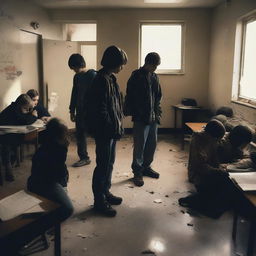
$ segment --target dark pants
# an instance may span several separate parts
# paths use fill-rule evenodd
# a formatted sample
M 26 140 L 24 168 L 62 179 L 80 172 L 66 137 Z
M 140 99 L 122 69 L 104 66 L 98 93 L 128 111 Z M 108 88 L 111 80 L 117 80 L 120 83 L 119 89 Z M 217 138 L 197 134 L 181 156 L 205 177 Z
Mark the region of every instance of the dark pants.
M 113 167 L 115 161 L 116 147 L 116 141 L 115 139 L 95 138 L 96 148 L 96 167 L 94 170 L 92 183 L 92 187 L 94 196 L 94 201 L 97 203 L 103 203 L 105 200 L 105 195 L 109 193 L 109 190 L 111 186 L 111 182 Z
M 76 123 L 76 135 L 77 151 L 78 155 L 80 159 L 80 160 L 85 159 L 89 159 L 88 153 L 87 150 L 87 136 L 86 129 L 83 124 L 82 126 L 78 120 Z
M 251 202 L 245 197 L 244 193 L 228 176 L 224 175 L 220 175 L 211 175 L 205 182 L 198 186 L 196 186 L 198 192 L 203 200 L 202 200 L 204 208 L 212 212 L 214 211 L 220 215 L 225 211 L 231 209 L 235 210 L 239 215 L 248 218 L 256 217 L 256 212 L 255 208 Z
M 149 125 L 147 125 L 141 122 L 134 122 L 133 131 L 133 138 L 134 142 L 133 157 L 132 168 L 134 173 L 142 173 L 143 169 L 149 167 L 153 161 L 154 155 L 156 149 L 157 141 L 157 131 L 158 125 L 157 123 L 153 123 Z
M 43 184 L 41 183 L 33 183 L 29 177 L 27 186 L 28 190 L 34 193 L 44 197 L 55 202 L 59 203 L 61 206 L 61 210 L 59 215 L 60 221 L 63 221 L 72 215 L 74 209 L 71 201 L 63 187 L 63 186 L 58 183 Z

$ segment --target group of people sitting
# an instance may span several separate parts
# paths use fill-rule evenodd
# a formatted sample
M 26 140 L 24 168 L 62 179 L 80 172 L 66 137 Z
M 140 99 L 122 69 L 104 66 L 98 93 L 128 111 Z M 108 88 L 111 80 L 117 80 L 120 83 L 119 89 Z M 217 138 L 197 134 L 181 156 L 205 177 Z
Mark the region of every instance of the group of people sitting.
M 179 199 L 180 205 L 191 208 L 198 211 L 203 214 L 214 218 L 218 218 L 227 210 L 234 210 L 242 216 L 249 218 L 256 217 L 256 210 L 252 203 L 246 198 L 242 190 L 229 177 L 227 166 L 231 163 L 239 165 L 241 160 L 247 158 L 256 171 L 256 152 L 251 152 L 249 155 L 245 150 L 252 139 L 252 132 L 247 126 L 239 125 L 226 132 L 225 125 L 219 120 L 214 118 L 208 122 L 204 130 L 201 132 L 193 134 L 190 148 L 188 168 L 188 179 L 195 187 L 196 193 L 184 198 Z

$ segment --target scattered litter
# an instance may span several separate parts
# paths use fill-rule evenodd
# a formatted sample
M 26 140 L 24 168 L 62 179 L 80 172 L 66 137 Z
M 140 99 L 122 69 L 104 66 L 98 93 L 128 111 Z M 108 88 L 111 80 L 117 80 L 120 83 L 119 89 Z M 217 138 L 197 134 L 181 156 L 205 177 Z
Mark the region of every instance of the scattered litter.
M 130 184 L 129 183 L 127 187 L 130 188 L 134 188 L 134 186 Z
M 156 199 L 152 202 L 160 204 L 161 202 L 162 204 L 162 200 L 160 199 Z
M 191 223 L 187 223 L 187 226 L 193 226 L 193 224 Z
M 168 196 L 170 195 L 165 195 L 166 198 L 170 197 Z
M 145 255 L 146 254 L 155 255 L 156 256 L 155 252 L 154 252 L 150 250 L 145 250 L 140 253 Z
M 83 234 L 79 233 L 78 235 L 77 233 L 77 236 L 83 238 L 83 239 L 87 238 L 87 236 Z
M 174 191 L 172 192 L 174 193 L 180 193 L 180 192 L 176 190 Z
M 152 194 L 156 193 L 153 191 L 147 191 L 148 193 Z
M 185 211 L 183 210 L 179 211 L 184 214 L 185 214 Z

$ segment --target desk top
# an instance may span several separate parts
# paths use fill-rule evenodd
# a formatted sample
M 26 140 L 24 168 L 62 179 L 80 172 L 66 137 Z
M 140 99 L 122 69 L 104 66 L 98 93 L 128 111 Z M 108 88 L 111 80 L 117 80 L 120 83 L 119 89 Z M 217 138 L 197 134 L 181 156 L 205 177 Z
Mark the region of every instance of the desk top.
M 204 109 L 202 107 L 198 106 L 187 106 L 182 104 L 178 104 L 176 105 L 172 105 L 173 108 L 183 110 L 197 110 Z
M 201 132 L 207 124 L 206 122 L 197 122 L 199 123 L 191 122 L 186 122 L 185 125 L 189 127 L 193 132 Z

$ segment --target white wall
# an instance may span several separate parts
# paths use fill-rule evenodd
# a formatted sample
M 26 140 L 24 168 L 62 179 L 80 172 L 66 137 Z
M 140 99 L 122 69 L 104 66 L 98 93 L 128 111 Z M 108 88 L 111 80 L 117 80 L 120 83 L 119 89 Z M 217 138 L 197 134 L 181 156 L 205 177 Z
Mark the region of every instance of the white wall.
M 227 4 L 223 4 L 216 8 L 213 13 L 211 50 L 210 53 L 210 64 L 209 87 L 209 101 L 211 108 L 216 109 L 221 106 L 226 105 L 231 106 L 239 117 L 255 125 L 256 119 L 256 109 L 234 103 L 231 103 L 232 81 L 235 44 L 235 36 L 237 20 L 242 16 L 256 8 L 256 0 L 232 0 Z
M 88 10 L 84 9 L 69 9 L 67 10 L 54 10 L 50 12 L 53 20 L 60 22 L 79 22 L 88 20 L 97 22 L 98 26 L 97 38 L 98 42 L 98 62 L 99 64 L 104 49 L 110 45 L 115 44 L 127 52 L 129 60 L 123 71 L 118 76 L 118 80 L 122 91 L 125 93 L 126 87 L 126 83 L 132 71 L 138 67 L 139 27 L 139 22 L 144 20 L 178 20 L 185 21 L 186 25 L 185 58 L 185 75 L 159 75 L 163 93 L 162 106 L 163 112 L 162 127 L 166 128 L 173 127 L 173 111 L 170 106 L 181 102 L 181 98 L 188 97 L 195 98 L 201 106 L 208 106 L 208 80 L 210 33 L 211 9 L 112 9 L 98 10 L 92 9 Z M 129 117 L 125 119 L 125 127 L 131 127 L 132 124 Z
M 20 29 L 22 29 L 40 34 L 45 38 L 62 39 L 62 25 L 52 23 L 46 11 L 34 4 L 29 0 L 1 0 L 0 5 L 0 86 L 0 110 L 1 110 L 13 101 L 21 93 L 25 93 L 24 89 L 27 86 L 22 84 L 22 64 L 25 57 L 27 62 L 31 61 L 28 56 L 22 56 L 22 48 L 21 44 L 22 40 L 20 36 Z M 34 30 L 30 25 L 31 20 L 39 22 L 40 26 L 39 30 Z M 35 85 L 35 89 L 39 86 Z M 30 71 L 34 70 L 32 67 Z

